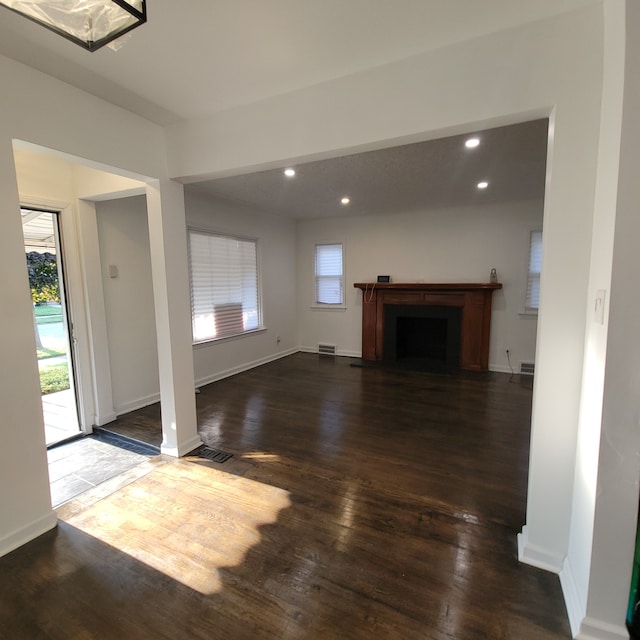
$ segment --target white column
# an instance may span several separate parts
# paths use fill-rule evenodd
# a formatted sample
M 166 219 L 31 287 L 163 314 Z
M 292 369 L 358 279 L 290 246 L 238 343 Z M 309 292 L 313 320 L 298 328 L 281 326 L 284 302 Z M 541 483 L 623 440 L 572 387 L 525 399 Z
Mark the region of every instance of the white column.
M 163 436 L 162 452 L 174 456 L 182 456 L 202 444 L 197 432 L 189 286 L 186 224 L 183 185 L 170 180 L 159 180 L 147 186 L 147 201 L 152 272 L 157 335 Z
M 0 369 L 0 508 L 0 556 L 56 526 L 57 518 L 51 507 L 45 439 L 32 315 L 32 304 L 28 283 L 16 181 L 11 142 L 8 137 L 2 137 L 0 144 L 0 274 L 0 298 L 3 310 L 0 316 L 0 351 L 4 365 Z
M 638 168 L 640 164 L 640 45 L 636 36 L 640 22 L 640 8 L 636 0 L 628 0 L 624 3 L 626 28 L 623 115 L 622 119 L 615 230 L 604 391 L 589 587 L 586 616 L 582 624 L 579 638 L 627 639 L 628 635 L 624 625 L 633 562 L 640 475 L 640 340 L 638 334 L 638 318 L 640 314 L 640 290 L 637 283 L 640 270 L 640 255 L 637 248 L 640 231 Z
M 100 258 L 100 253 L 95 203 L 79 199 L 78 204 L 78 224 L 80 252 L 84 283 L 85 308 L 87 319 L 87 348 L 83 347 L 79 349 L 79 357 L 83 358 L 82 364 L 88 365 L 91 372 L 93 407 L 94 405 L 94 424 L 99 427 L 116 419 L 113 400 L 107 326 Z M 81 376 L 82 388 L 87 384 L 88 376 Z

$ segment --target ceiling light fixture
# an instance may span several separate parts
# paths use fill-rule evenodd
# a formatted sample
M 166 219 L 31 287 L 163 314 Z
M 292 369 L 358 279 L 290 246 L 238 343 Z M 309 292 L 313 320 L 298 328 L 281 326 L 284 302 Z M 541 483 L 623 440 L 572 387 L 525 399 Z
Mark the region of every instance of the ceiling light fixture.
M 465 145 L 468 148 L 474 148 L 478 146 L 479 146 L 480 142 L 479 138 L 475 137 L 466 140 Z
M 284 170 L 284 174 L 288 177 L 292 177 L 296 175 L 296 171 L 292 168 L 287 168 Z
M 477 188 L 480 189 L 485 189 L 488 187 L 489 183 L 486 181 L 482 181 L 477 184 Z
M 64 37 L 90 51 L 94 51 L 112 42 L 146 21 L 146 0 L 66 0 L 62 2 L 58 0 L 0 0 L 1 5 L 31 20 Z
M 350 198 L 345 196 L 341 198 L 341 204 L 344 205 L 348 205 L 350 202 Z

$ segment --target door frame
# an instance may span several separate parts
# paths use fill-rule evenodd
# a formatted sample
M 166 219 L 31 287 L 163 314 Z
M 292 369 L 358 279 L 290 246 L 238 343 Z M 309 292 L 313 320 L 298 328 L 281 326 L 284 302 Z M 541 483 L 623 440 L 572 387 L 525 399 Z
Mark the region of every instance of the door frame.
M 74 380 L 74 386 L 79 429 L 79 434 L 92 434 L 94 409 L 93 392 L 93 379 L 92 368 L 87 364 L 91 362 L 91 348 L 89 344 L 82 263 L 74 208 L 71 203 L 20 195 L 20 208 L 38 209 L 55 213 L 58 219 L 59 247 L 63 267 L 65 290 L 65 308 L 68 322 L 73 329 L 73 335 L 70 335 L 70 366 Z

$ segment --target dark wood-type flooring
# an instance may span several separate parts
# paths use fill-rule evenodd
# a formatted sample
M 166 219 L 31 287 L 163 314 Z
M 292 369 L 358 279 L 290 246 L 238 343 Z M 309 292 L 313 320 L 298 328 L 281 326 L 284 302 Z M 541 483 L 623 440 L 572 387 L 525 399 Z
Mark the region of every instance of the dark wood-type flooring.
M 298 354 L 205 387 L 197 398 L 200 432 L 207 445 L 234 454 L 224 465 L 189 456 L 178 461 L 159 455 L 129 482 L 98 499 L 68 503 L 59 510 L 59 527 L 0 559 L 0 637 L 4 640 L 132 640 L 243 639 L 561 640 L 571 636 L 557 576 L 517 563 L 516 535 L 525 519 L 531 393 L 530 380 L 499 374 L 434 375 L 373 367 L 353 367 L 351 359 Z M 120 418 L 117 427 L 159 432 L 157 406 Z

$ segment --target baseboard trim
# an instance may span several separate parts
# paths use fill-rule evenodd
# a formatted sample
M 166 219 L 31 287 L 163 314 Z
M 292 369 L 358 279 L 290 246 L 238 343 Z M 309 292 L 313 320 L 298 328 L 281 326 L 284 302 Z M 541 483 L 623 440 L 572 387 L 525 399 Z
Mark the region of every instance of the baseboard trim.
M 517 537 L 518 543 L 518 558 L 520 562 L 554 573 L 559 574 L 562 569 L 564 561 L 564 557 L 557 554 L 550 553 L 542 548 L 529 543 L 527 525 L 524 525 L 521 532 Z
M 4 537 L 0 541 L 0 557 L 5 555 L 36 538 L 57 526 L 57 514 L 52 510 L 44 516 Z
M 576 637 L 580 629 L 581 624 L 585 617 L 586 613 L 586 604 L 581 600 L 571 563 L 568 557 L 564 561 L 559 577 L 571 628 L 572 636 Z
M 175 447 L 170 447 L 163 445 L 161 447 L 161 453 L 178 458 L 186 455 L 203 444 L 199 436 L 196 435 L 189 440 L 180 443 Z
M 629 634 L 626 628 L 621 625 L 614 625 L 587 617 L 582 622 L 579 633 L 575 637 L 576 640 L 629 640 Z
M 160 393 L 158 392 L 148 396 L 130 401 L 116 407 L 115 412 L 117 416 L 120 416 L 156 403 L 160 401 Z
M 200 378 L 196 380 L 196 387 L 200 387 L 232 376 L 265 364 L 275 361 L 301 351 L 298 347 L 264 357 L 223 371 Z
M 517 374 L 517 372 L 516 371 L 511 369 L 510 367 L 501 365 L 493 364 L 489 364 L 488 369 L 492 372 L 496 372 L 510 374 Z
M 94 417 L 94 424 L 97 426 L 102 426 L 109 423 L 115 421 L 119 415 L 114 411 L 104 414 L 96 414 Z
M 275 354 L 247 363 L 207 376 L 200 378 L 195 381 L 195 386 L 200 387 L 237 374 L 282 358 L 293 354 L 301 350 L 297 348 L 293 348 L 286 351 Z M 130 401 L 116 407 L 114 413 L 103 416 L 96 416 L 95 425 L 99 427 L 114 421 L 120 416 L 151 405 L 161 401 L 160 392 Z

